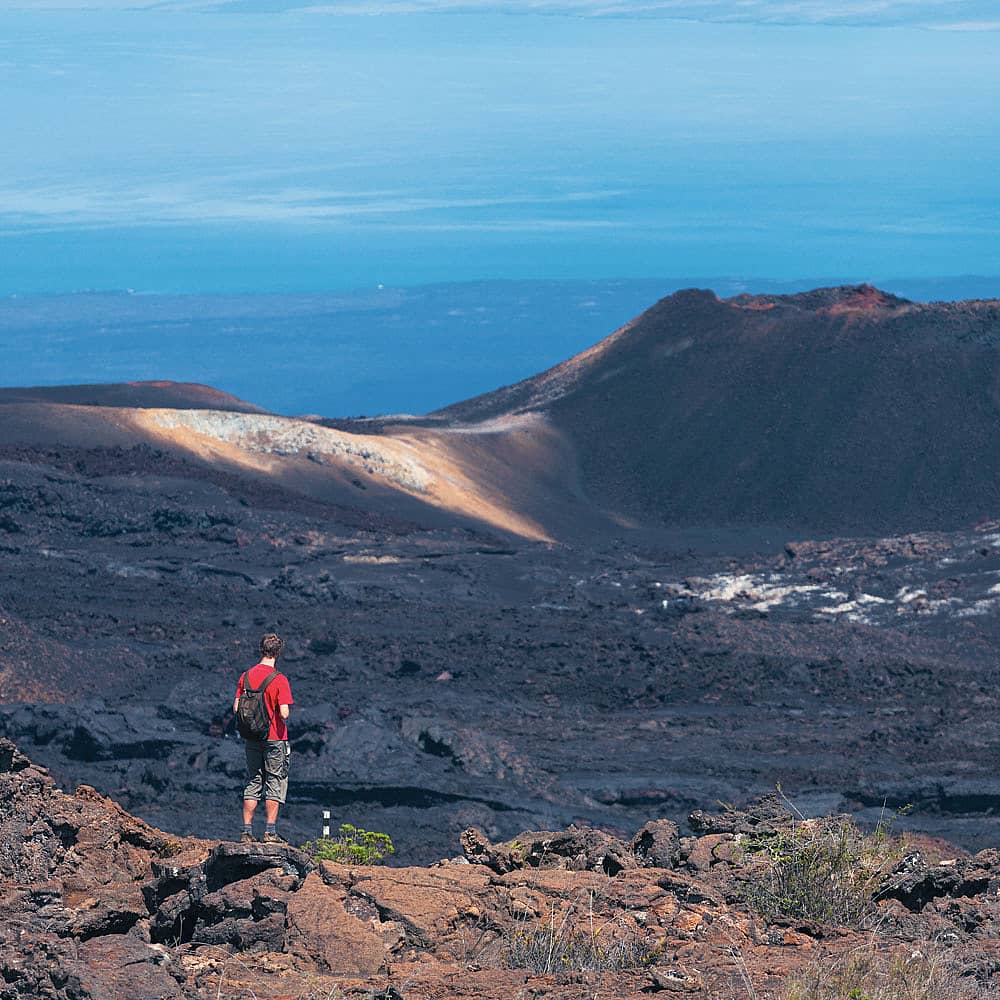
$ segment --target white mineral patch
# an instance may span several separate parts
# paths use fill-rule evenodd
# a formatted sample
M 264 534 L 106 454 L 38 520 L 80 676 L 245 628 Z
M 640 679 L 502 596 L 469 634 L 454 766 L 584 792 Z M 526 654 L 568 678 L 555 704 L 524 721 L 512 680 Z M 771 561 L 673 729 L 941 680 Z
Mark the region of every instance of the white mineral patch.
M 955 608 L 961 607 L 964 603 L 960 598 L 955 597 L 928 601 L 923 613 L 935 613 L 949 611 Z
M 700 592 L 694 591 L 697 596 L 706 601 L 731 602 L 738 599 L 750 602 L 752 609 L 764 611 L 784 603 L 800 603 L 795 598 L 820 591 L 822 587 L 813 584 L 795 585 L 777 585 L 752 575 L 729 576 L 721 575 L 704 582 L 712 584 L 709 588 Z M 701 581 L 690 580 L 689 584 Z M 782 578 L 771 576 L 772 580 Z
M 858 610 L 857 602 L 853 601 L 848 601 L 840 604 L 817 608 L 817 613 L 836 615 L 849 613 Z
M 348 434 L 299 420 L 266 415 L 236 413 L 221 411 L 174 410 L 157 412 L 157 422 L 166 429 L 187 429 L 233 445 L 247 452 L 291 456 L 327 457 L 337 459 L 393 481 L 414 492 L 425 492 L 430 484 L 430 477 L 427 471 L 415 462 L 393 454 L 377 445 L 372 438 Z
M 114 561 L 109 561 L 106 567 L 107 571 L 115 575 L 125 578 L 135 578 L 158 579 L 161 574 L 154 570 Z
M 885 625 L 909 627 L 921 618 L 940 616 L 966 618 L 1000 613 L 1000 569 L 977 569 L 973 572 L 958 572 L 944 580 L 936 571 L 942 559 L 910 562 L 899 574 L 890 596 L 843 591 L 841 580 L 821 586 L 810 581 L 810 563 L 800 561 L 790 566 L 759 572 L 719 574 L 709 577 L 687 577 L 683 581 L 656 583 L 663 596 L 662 606 L 667 609 L 677 599 L 698 599 L 719 604 L 729 613 L 749 607 L 761 611 L 783 608 L 813 614 L 818 621 L 828 617 L 871 625 Z M 965 564 L 975 554 L 977 564 L 984 544 L 1000 547 L 1000 532 L 987 536 L 966 537 L 953 544 L 953 552 L 962 553 L 961 557 L 948 557 L 949 562 Z M 844 576 L 858 572 L 859 567 L 840 565 L 825 572 Z M 935 592 L 946 583 L 949 596 L 937 596 Z
M 980 600 L 975 602 L 971 605 L 960 609 L 956 612 L 955 616 L 959 618 L 966 618 L 986 615 L 996 610 L 999 602 L 992 600 Z
M 821 607 L 817 609 L 817 613 L 832 614 L 846 614 L 850 615 L 859 611 L 862 606 L 870 606 L 891 603 L 886 599 L 863 593 L 852 600 L 833 606 Z
M 786 603 L 800 603 L 789 599 L 798 595 L 808 593 L 820 589 L 814 585 L 802 586 L 776 587 L 772 589 L 760 591 L 761 599 L 754 602 L 751 607 L 757 610 L 768 610 L 773 607 Z

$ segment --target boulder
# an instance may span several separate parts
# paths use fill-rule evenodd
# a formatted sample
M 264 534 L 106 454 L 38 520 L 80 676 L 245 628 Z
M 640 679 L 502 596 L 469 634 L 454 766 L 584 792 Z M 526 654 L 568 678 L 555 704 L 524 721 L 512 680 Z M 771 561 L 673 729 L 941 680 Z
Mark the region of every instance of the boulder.
M 95 1000 L 180 1000 L 186 995 L 178 981 L 182 983 L 185 976 L 166 948 L 145 943 L 133 937 L 124 935 L 106 935 L 89 940 L 80 946 L 78 973 L 82 996 Z
M 700 872 L 707 872 L 718 863 L 729 860 L 730 856 L 729 848 L 735 838 L 730 834 L 717 833 L 699 837 L 690 845 L 687 855 L 686 866 L 690 869 Z
M 461 915 L 471 912 L 478 895 L 485 890 L 490 880 L 488 873 L 478 866 L 451 865 L 428 869 L 391 869 L 374 866 L 357 869 L 322 861 L 319 869 L 326 884 L 338 886 L 346 893 L 345 905 L 354 912 L 363 912 L 358 903 L 370 905 L 370 919 L 379 921 L 383 941 L 392 933 L 411 946 L 426 947 L 444 938 L 453 930 Z
M 919 855 L 907 855 L 888 876 L 887 885 L 879 895 L 878 899 L 896 899 L 913 912 L 921 912 L 928 903 L 941 897 L 973 897 L 986 893 L 994 876 L 989 869 L 981 867 L 975 858 L 970 860 L 959 859 L 932 866 L 926 865 Z
M 372 922 L 360 919 L 347 912 L 344 905 L 348 894 L 342 887 L 326 885 L 318 872 L 312 872 L 306 878 L 301 887 L 289 901 L 286 916 L 286 927 L 283 949 L 291 954 L 301 965 L 335 973 L 366 976 L 377 972 L 386 961 L 387 949 L 383 940 L 373 927 Z
M 263 871 L 272 870 L 292 876 L 300 881 L 316 867 L 307 855 L 295 848 L 285 844 L 239 843 L 221 842 L 213 849 L 203 865 L 208 892 L 212 892 L 224 886 L 249 879 Z
M 82 940 L 109 934 L 124 934 L 150 916 L 140 886 L 136 884 L 113 883 L 105 885 L 85 885 L 77 891 L 71 888 L 73 883 L 71 879 L 64 886 L 62 896 L 69 918 L 69 933 Z
M 667 869 L 676 868 L 681 856 L 681 846 L 677 824 L 665 819 L 661 819 L 644 824 L 633 838 L 629 846 L 632 852 L 643 866 Z

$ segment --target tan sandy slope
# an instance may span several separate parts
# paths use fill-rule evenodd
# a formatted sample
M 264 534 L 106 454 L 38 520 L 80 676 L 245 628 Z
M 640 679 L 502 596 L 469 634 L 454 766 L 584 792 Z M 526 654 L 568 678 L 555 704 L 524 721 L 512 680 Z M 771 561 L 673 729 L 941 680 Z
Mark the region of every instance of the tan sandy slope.
M 551 532 L 532 513 L 549 505 L 549 484 L 561 485 L 568 462 L 538 416 L 528 415 L 494 422 L 474 431 L 401 426 L 383 434 L 360 434 L 331 429 L 309 421 L 237 409 L 240 401 L 233 399 L 233 408 L 191 408 L 193 403 L 209 392 L 139 393 L 140 399 L 152 402 L 166 395 L 182 406 L 143 405 L 119 406 L 106 401 L 129 396 L 122 386 L 104 386 L 98 394 L 102 402 L 95 404 L 93 387 L 57 392 L 46 390 L 9 391 L 0 410 L 0 436 L 7 447 L 110 449 L 146 445 L 238 474 L 267 479 L 316 499 L 439 524 L 444 519 L 479 523 L 529 539 L 548 540 Z

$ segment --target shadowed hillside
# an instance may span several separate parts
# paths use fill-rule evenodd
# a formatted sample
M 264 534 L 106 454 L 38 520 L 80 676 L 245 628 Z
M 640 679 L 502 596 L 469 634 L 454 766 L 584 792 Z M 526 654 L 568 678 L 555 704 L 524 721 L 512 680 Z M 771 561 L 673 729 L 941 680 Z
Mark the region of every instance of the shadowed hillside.
M 326 420 L 280 418 L 205 386 L 171 383 L 0 390 L 5 441 L 30 446 L 129 447 L 139 442 L 236 473 L 271 480 L 321 500 L 432 524 L 478 524 L 528 538 L 567 541 L 628 527 L 777 527 L 796 533 L 896 534 L 916 530 L 963 530 L 995 515 L 1000 506 L 1000 451 L 993 444 L 1000 417 L 1000 301 L 916 304 L 863 285 L 784 295 L 744 295 L 722 301 L 709 291 L 687 290 L 668 297 L 596 345 L 539 375 L 421 418 Z
M 1000 502 L 1000 450 L 993 446 L 1000 419 L 1000 301 L 917 305 L 865 286 L 824 289 L 792 296 L 742 296 L 722 301 L 709 291 L 688 290 L 666 298 L 593 348 L 533 378 L 445 409 L 434 416 L 468 424 L 539 410 L 573 443 L 586 495 L 599 507 L 644 520 L 673 524 L 766 524 L 864 532 L 964 526 L 996 511 Z

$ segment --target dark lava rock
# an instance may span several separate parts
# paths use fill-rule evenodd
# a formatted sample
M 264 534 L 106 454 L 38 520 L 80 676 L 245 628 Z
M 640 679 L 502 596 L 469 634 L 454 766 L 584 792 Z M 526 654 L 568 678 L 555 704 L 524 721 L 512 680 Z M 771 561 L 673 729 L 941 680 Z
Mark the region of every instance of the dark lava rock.
M 754 800 L 743 809 L 733 809 L 717 814 L 711 814 L 699 809 L 692 812 L 688 820 L 690 827 L 697 833 L 705 835 L 712 834 L 757 834 L 766 835 L 788 829 L 790 823 L 793 819 L 793 815 L 779 796 L 771 794 Z
M 669 820 L 656 820 L 645 824 L 635 835 L 630 844 L 630 848 L 635 856 L 642 862 L 644 866 L 668 869 L 675 868 L 681 858 L 681 845 L 677 825 Z
M 171 865 L 168 860 L 153 867 L 154 878 L 143 887 L 147 905 L 152 913 L 150 931 L 153 941 L 164 942 L 175 941 L 214 944 L 260 943 L 274 939 L 273 920 L 264 934 L 249 927 L 281 912 L 288 893 L 296 891 L 314 864 L 301 852 L 286 845 L 229 843 L 223 842 L 212 848 L 207 857 L 193 866 Z M 264 900 L 271 894 L 276 898 L 272 903 Z
M 159 828 L 222 839 L 238 834 L 243 762 L 230 711 L 236 678 L 250 664 L 260 632 L 276 627 L 290 640 L 283 660 L 295 693 L 289 801 L 281 816 L 282 832 L 295 845 L 319 836 L 323 817 L 390 834 L 396 847 L 393 863 L 428 863 L 452 852 L 460 831 L 475 825 L 499 844 L 522 830 L 560 830 L 571 824 L 631 832 L 652 817 L 681 823 L 694 808 L 716 812 L 715 801 L 741 802 L 782 780 L 793 800 L 804 790 L 830 808 L 843 800 L 860 809 L 914 802 L 916 809 L 900 823 L 978 849 L 1000 839 L 1000 798 L 981 748 L 991 733 L 1000 615 L 984 612 L 1000 561 L 988 524 L 949 535 L 813 540 L 798 532 L 632 529 L 623 540 L 595 532 L 565 547 L 521 542 L 436 522 L 418 530 L 384 518 L 367 519 L 292 490 L 296 476 L 265 480 L 160 451 L 87 447 L 0 444 L 0 506 L 21 528 L 15 553 L 4 550 L 6 586 L 0 585 L 0 659 L 14 680 L 0 709 L 0 735 L 16 740 L 66 788 L 89 784 Z M 662 615 L 690 579 L 703 596 L 743 575 L 766 584 L 766 594 L 721 600 L 698 595 L 699 615 Z M 866 621 L 816 617 L 831 588 L 884 601 L 859 605 Z M 774 589 L 792 592 L 760 621 L 738 616 Z M 80 535 L 90 520 L 143 527 L 138 533 Z M 215 528 L 238 529 L 237 545 L 205 540 Z M 789 538 L 797 554 L 790 569 L 774 566 Z M 895 597 L 923 589 L 929 606 Z
M 567 831 L 555 832 L 540 831 L 526 832 L 505 843 L 493 845 L 479 829 L 471 828 L 463 832 L 460 842 L 466 857 L 471 863 L 484 865 L 501 874 L 527 868 L 597 871 L 612 876 L 621 871 L 639 867 L 639 861 L 626 843 L 599 830 L 571 827 Z
M 248 844 L 223 842 L 213 849 L 204 866 L 205 878 L 209 892 L 235 882 L 243 882 L 264 871 L 280 872 L 300 881 L 316 866 L 304 853 L 288 845 L 252 843 Z
M 908 855 L 888 877 L 889 886 L 881 892 L 879 898 L 898 900 L 911 911 L 920 912 L 931 902 L 942 897 L 975 897 L 986 892 L 1000 881 L 1000 871 L 986 867 L 976 859 L 959 859 L 931 866 L 925 865 L 919 855 Z

